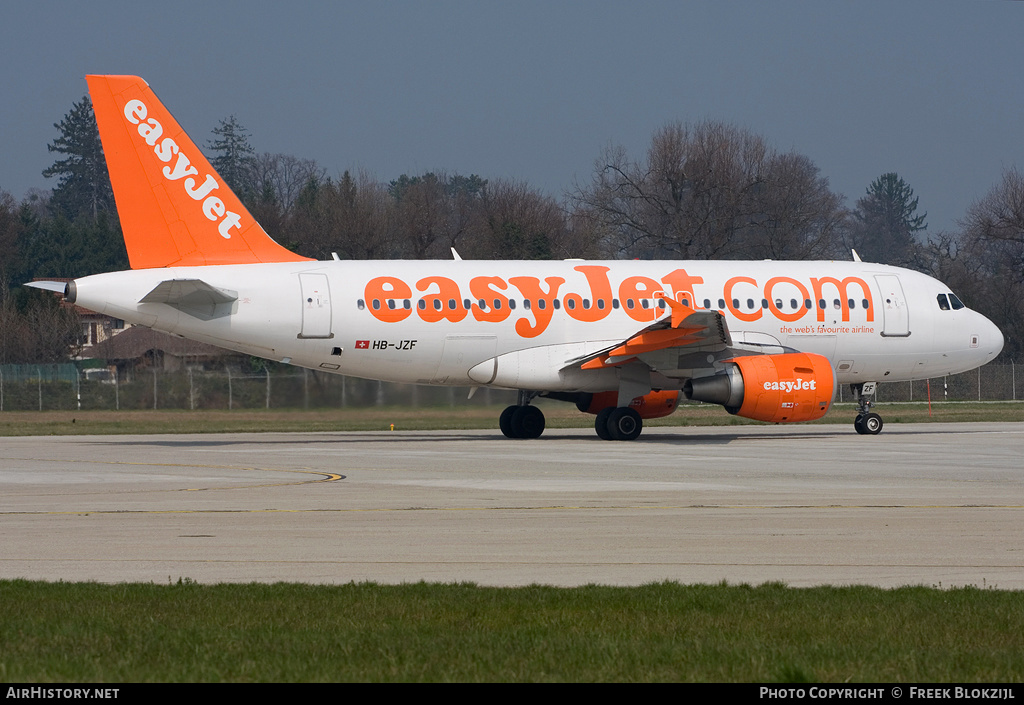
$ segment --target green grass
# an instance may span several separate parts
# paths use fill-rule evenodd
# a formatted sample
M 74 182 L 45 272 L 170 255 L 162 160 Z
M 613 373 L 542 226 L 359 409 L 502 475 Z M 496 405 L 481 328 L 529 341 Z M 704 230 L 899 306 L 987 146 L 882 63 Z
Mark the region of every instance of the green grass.
M 276 681 L 632 681 L 1019 682 L 1024 676 L 1024 593 L 981 589 L 833 587 L 790 589 L 778 584 L 693 586 L 664 583 L 632 588 L 589 586 L 576 588 L 530 587 L 507 589 L 435 584 L 317 586 L 284 584 L 202 585 L 183 579 L 168 585 L 125 584 L 115 585 L 0 581 L 0 679 L 9 682 Z
M 380 407 L 306 410 L 289 409 L 219 411 L 151 410 L 129 411 L 0 411 L 0 436 L 110 434 L 341 431 L 389 430 L 392 423 L 397 430 L 496 429 L 501 406 L 444 406 L 440 407 Z M 887 423 L 1006 421 L 1024 421 L 1024 402 L 946 402 L 932 405 L 930 413 L 926 403 L 879 404 L 875 408 Z M 648 427 L 672 427 L 757 424 L 761 423 L 729 415 L 717 405 L 682 405 L 672 416 L 644 421 Z M 572 404 L 542 401 L 548 428 L 593 428 L 594 416 L 578 412 Z M 851 425 L 856 411 L 854 404 L 834 404 L 828 414 L 816 423 Z

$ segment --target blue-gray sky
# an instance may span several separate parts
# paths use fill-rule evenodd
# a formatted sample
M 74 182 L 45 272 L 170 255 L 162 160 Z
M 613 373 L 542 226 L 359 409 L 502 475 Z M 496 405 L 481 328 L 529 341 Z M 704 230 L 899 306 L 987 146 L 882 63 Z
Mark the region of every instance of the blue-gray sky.
M 1004 169 L 1024 166 L 1024 3 L 925 1 L 903 2 L 737 1 L 693 2 L 446 1 L 400 2 L 138 1 L 4 2 L 0 16 L 0 187 L 20 199 L 30 187 L 52 187 L 40 172 L 55 160 L 45 147 L 57 135 L 53 125 L 84 95 L 86 73 L 129 73 L 143 76 L 194 139 L 204 146 L 219 120 L 233 113 L 250 132 L 255 149 L 315 159 L 332 174 L 363 168 L 383 181 L 431 170 L 522 180 L 557 197 L 590 179 L 594 161 L 608 143 L 620 144 L 639 159 L 656 129 L 671 121 L 723 120 L 763 135 L 774 148 L 808 155 L 851 208 L 876 176 L 895 170 L 915 189 L 931 233 L 954 228 L 968 206 L 998 182 Z

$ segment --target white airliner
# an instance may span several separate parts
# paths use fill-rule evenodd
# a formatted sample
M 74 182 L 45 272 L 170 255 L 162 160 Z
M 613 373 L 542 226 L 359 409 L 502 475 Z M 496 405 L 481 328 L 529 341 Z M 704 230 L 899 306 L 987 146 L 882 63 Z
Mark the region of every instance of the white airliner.
M 968 308 L 939 280 L 905 269 L 856 261 L 461 261 L 311 261 L 282 248 L 264 232 L 141 78 L 129 76 L 88 76 L 89 87 L 108 165 L 132 270 L 84 277 L 65 284 L 43 283 L 83 307 L 152 328 L 237 351 L 321 371 L 397 382 L 518 389 L 518 402 L 501 413 L 499 428 L 510 438 L 536 438 L 544 431 L 544 415 L 531 401 L 542 396 L 576 403 L 580 410 L 596 414 L 595 430 L 602 439 L 635 440 L 644 419 L 671 414 L 681 398 L 717 403 L 733 414 L 773 423 L 815 420 L 826 413 L 840 384 L 849 384 L 860 403 L 854 426 L 860 434 L 878 434 L 883 420 L 869 409 L 876 382 L 920 379 L 970 370 L 998 356 L 1004 337 L 990 320 Z

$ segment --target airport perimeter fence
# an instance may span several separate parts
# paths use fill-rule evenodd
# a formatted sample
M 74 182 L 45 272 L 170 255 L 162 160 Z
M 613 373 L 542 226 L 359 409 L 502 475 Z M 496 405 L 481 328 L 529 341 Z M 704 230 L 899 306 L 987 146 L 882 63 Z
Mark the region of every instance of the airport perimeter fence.
M 192 369 L 171 372 L 154 369 L 136 369 L 116 375 L 109 369 L 80 369 L 75 365 L 0 365 L 0 411 L 177 409 L 190 410 L 361 408 L 384 406 L 426 407 L 511 404 L 516 400 L 514 391 L 481 388 L 469 399 L 470 387 L 439 387 L 381 382 L 294 368 L 267 369 L 253 374 L 229 370 L 207 371 Z M 1014 364 L 990 364 L 966 373 L 910 382 L 879 383 L 876 395 L 878 402 L 947 402 L 1024 400 L 1024 368 L 1019 374 Z M 848 386 L 841 386 L 837 401 L 854 402 Z
M 116 374 L 107 368 L 79 370 L 74 364 L 42 365 L 0 365 L 0 411 L 87 410 L 132 410 L 155 409 L 195 410 L 358 408 L 396 405 L 416 407 L 483 405 L 515 403 L 515 392 L 481 388 L 468 400 L 470 387 L 439 387 L 381 382 L 288 367 L 246 373 L 232 370 L 207 371 L 196 369 L 169 371 L 154 369 L 136 369 Z

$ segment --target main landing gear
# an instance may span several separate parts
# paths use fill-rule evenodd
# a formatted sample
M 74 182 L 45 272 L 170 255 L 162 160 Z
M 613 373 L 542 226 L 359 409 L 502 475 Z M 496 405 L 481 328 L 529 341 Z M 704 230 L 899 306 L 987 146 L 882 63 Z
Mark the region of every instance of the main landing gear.
M 854 427 L 857 433 L 863 435 L 878 435 L 882 429 L 883 425 L 882 417 L 876 413 L 870 411 L 871 403 L 870 399 L 874 394 L 876 382 L 866 382 L 865 383 L 851 384 L 851 391 L 856 396 L 858 403 L 858 413 L 854 422 Z
M 538 438 L 543 433 L 545 426 L 545 417 L 539 408 L 529 405 L 529 401 L 536 395 L 523 391 L 519 391 L 518 404 L 506 407 L 499 417 L 499 426 L 502 432 L 506 437 L 514 439 Z
M 617 440 L 624 441 L 635 440 L 640 434 L 642 430 L 642 419 L 638 412 L 629 407 L 608 407 L 598 413 L 595 422 L 595 429 L 598 436 L 604 440 Z
M 505 436 L 512 439 L 532 439 L 541 436 L 545 428 L 545 420 L 543 412 L 538 408 L 530 405 L 530 401 L 537 396 L 537 392 L 519 391 L 517 404 L 506 407 L 499 416 L 499 427 Z M 632 441 L 640 436 L 643 426 L 642 417 L 633 407 L 608 407 L 596 414 L 595 427 L 598 436 L 604 440 Z M 584 412 L 590 403 L 591 395 L 585 395 L 586 399 L 581 405 L 577 395 L 559 395 L 548 393 L 542 396 L 561 400 L 577 402 L 577 407 Z

